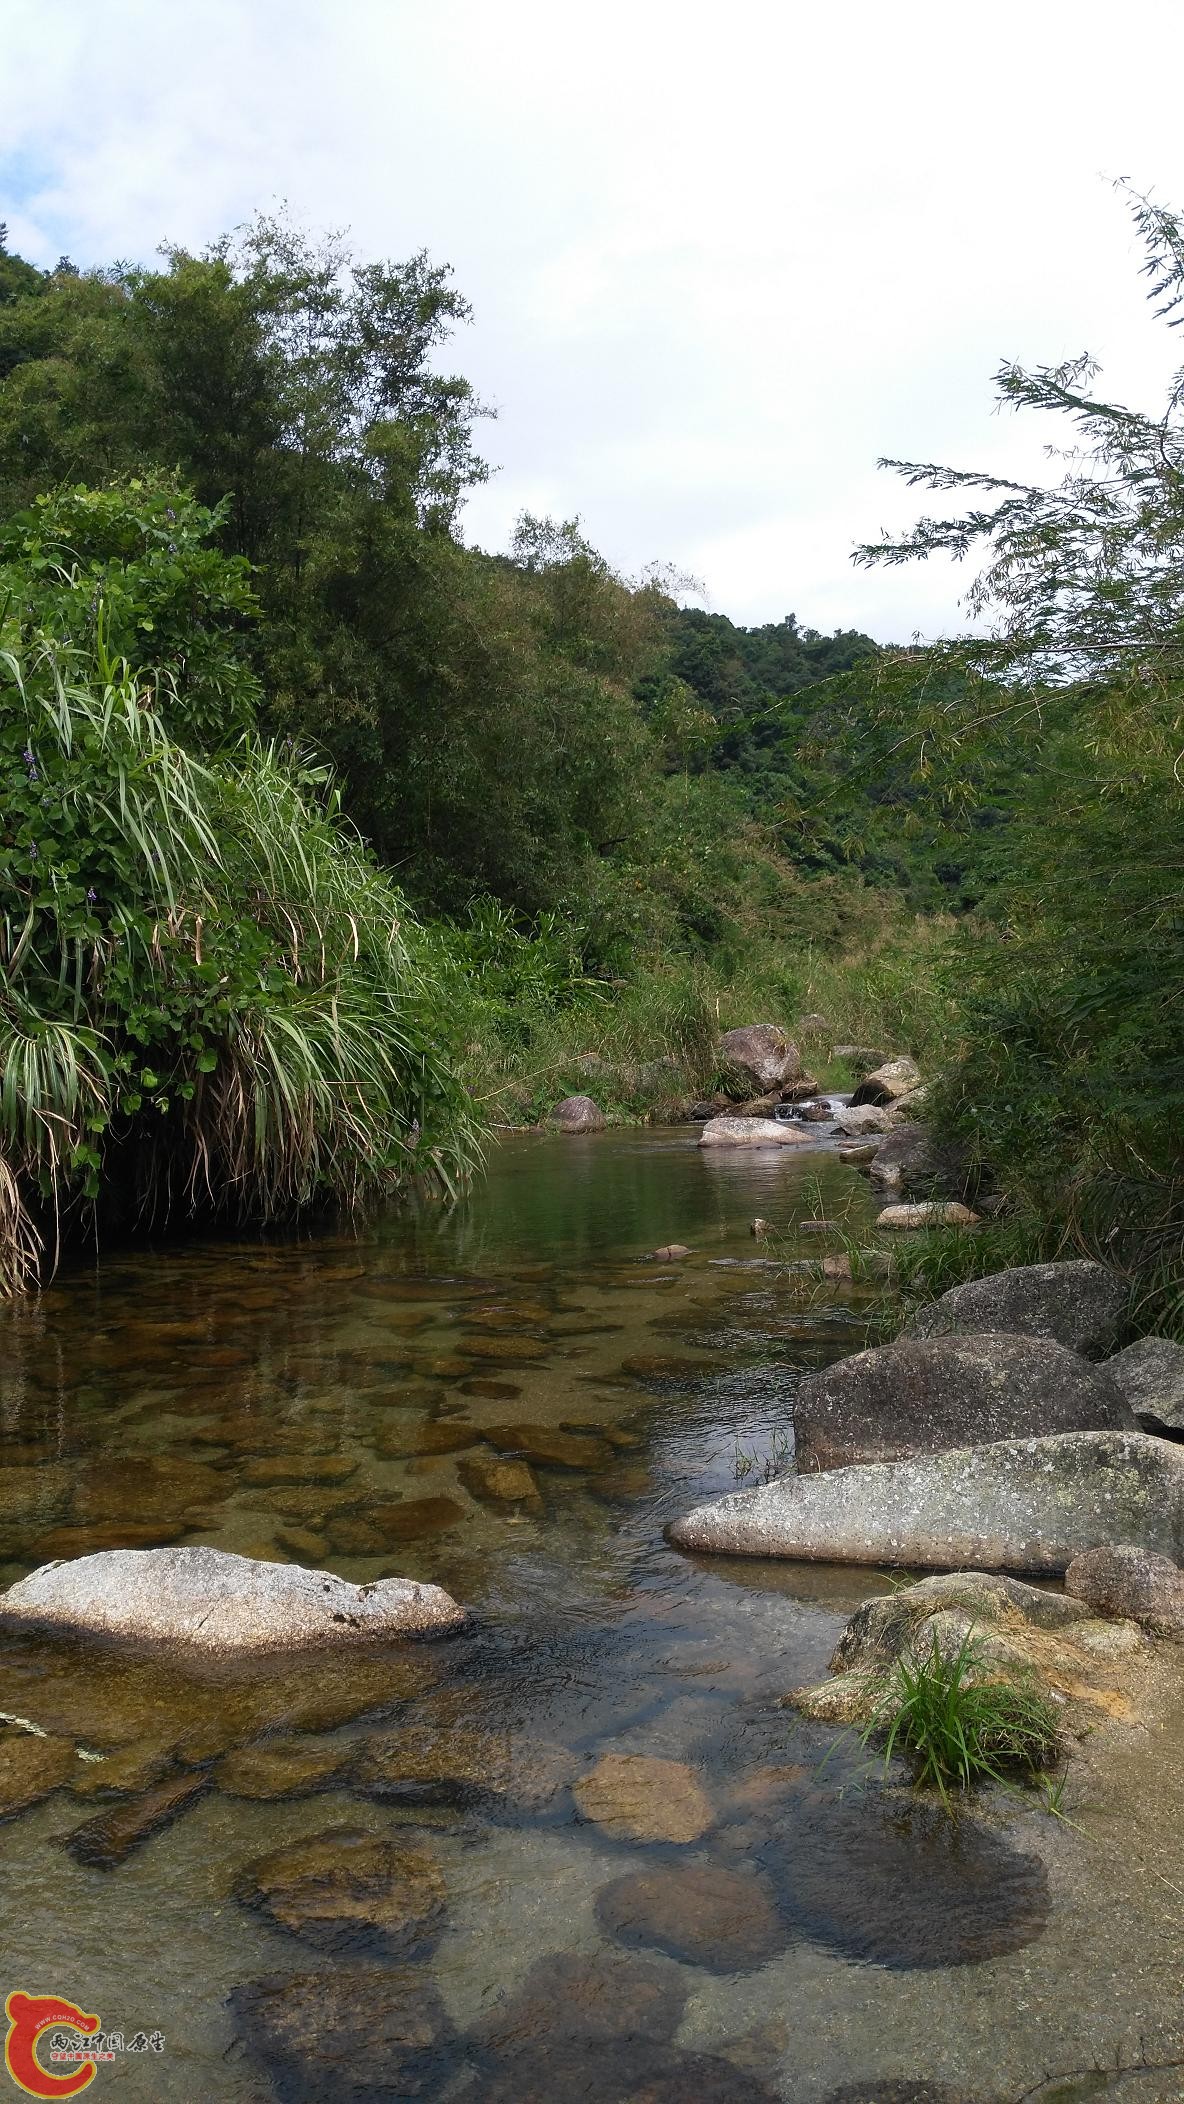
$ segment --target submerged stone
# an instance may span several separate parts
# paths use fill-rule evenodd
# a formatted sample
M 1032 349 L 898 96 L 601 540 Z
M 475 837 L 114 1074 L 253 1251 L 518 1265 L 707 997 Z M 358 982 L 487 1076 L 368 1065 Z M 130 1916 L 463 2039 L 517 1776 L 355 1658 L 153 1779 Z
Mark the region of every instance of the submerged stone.
M 0 1729 L 0 1820 L 9 1818 L 47 1797 L 55 1790 L 72 1780 L 75 1769 L 81 1766 L 70 1740 L 62 1737 L 40 1735 L 9 1726 Z
M 438 2097 L 456 2061 L 456 2037 L 437 1988 L 420 1972 L 351 1966 L 307 1975 L 261 1979 L 235 1989 L 229 2001 L 236 2033 L 269 2072 L 285 2104 L 388 2104 L 391 2098 Z
M 483 1436 L 479 1428 L 463 1420 L 431 1421 L 415 1426 L 389 1425 L 384 1427 L 376 1443 L 376 1452 L 387 1458 L 413 1458 L 430 1457 L 463 1451 L 478 1444 Z
M 596 1916 L 604 1932 L 626 1946 L 658 1949 L 676 1960 L 722 1974 L 755 1970 L 787 1946 L 790 1938 L 778 1908 L 774 1889 L 760 1873 L 696 1863 L 629 1873 L 602 1887 L 596 1898 Z
M 238 1466 L 235 1475 L 236 1484 L 248 1488 L 290 1484 L 335 1485 L 344 1482 L 356 1473 L 358 1464 L 355 1458 L 338 1454 L 314 1455 L 306 1453 L 257 1457 Z
M 581 1816 L 616 1836 L 642 1842 L 662 1841 L 683 1844 L 694 1842 L 713 1825 L 716 1815 L 709 1798 L 687 1763 L 631 1754 L 606 1753 L 575 1787 L 574 1796 Z
M 493 1503 L 524 1503 L 537 1505 L 542 1503 L 537 1481 L 525 1460 L 480 1452 L 458 1464 L 458 1477 L 463 1486 L 477 1499 Z
M 260 1800 L 272 1800 L 304 1795 L 328 1787 L 346 1768 L 353 1748 L 336 1739 L 320 1740 L 308 1734 L 277 1735 L 272 1738 L 232 1749 L 220 1759 L 213 1775 L 217 1788 L 227 1795 Z
M 732 2061 L 716 2054 L 685 2051 L 671 2045 L 606 2040 L 590 2051 L 587 2041 L 579 2037 L 521 2050 L 475 2076 L 455 2093 L 456 2104 L 649 2104 L 778 2104 L 777 2093 Z
M 155 1834 L 171 1824 L 209 1789 L 209 1776 L 203 1772 L 190 1771 L 169 1778 L 83 1824 L 66 1836 L 63 1845 L 74 1860 L 88 1867 L 107 1870 L 118 1867 Z
M 326 1524 L 329 1545 L 338 1555 L 382 1554 L 395 1546 L 443 1532 L 457 1525 L 465 1517 L 465 1509 L 456 1499 L 441 1495 L 366 1506 L 361 1513 L 333 1515 Z M 385 1584 L 406 1585 L 408 1581 L 386 1579 Z M 439 1592 L 437 1587 L 420 1588 L 430 1593 Z M 368 1593 L 373 1588 L 360 1588 Z
M 582 1953 L 548 1955 L 534 1963 L 518 1991 L 481 2016 L 469 2040 L 491 2056 L 502 2058 L 534 2048 L 577 2040 L 596 2045 L 615 2040 L 662 2042 L 672 2040 L 683 2014 L 688 1993 L 676 1967 L 664 1959 L 646 1959 L 611 1951 L 590 1956 Z
M 354 1787 L 368 1795 L 398 1803 L 494 1803 L 534 1814 L 546 1811 L 581 1771 L 583 1763 L 561 1747 L 520 1735 L 471 1727 L 417 1725 L 375 1735 L 365 1742 L 353 1772 Z
M 0 1626 L 87 1634 L 138 1647 L 220 1655 L 353 1643 L 369 1639 L 447 1633 L 463 1624 L 463 1611 L 438 1587 L 392 1578 L 359 1588 L 329 1573 L 286 1564 L 257 1561 L 208 1546 L 103 1552 L 68 1563 L 46 1565 L 0 1595 Z
M 521 1456 L 538 1465 L 586 1470 L 593 1470 L 606 1465 L 613 1459 L 613 1449 L 604 1439 L 587 1433 L 574 1433 L 540 1424 L 504 1424 L 485 1428 L 484 1436 L 489 1443 L 501 1452 Z
M 361 1829 L 341 1827 L 292 1843 L 248 1865 L 235 1888 L 240 1902 L 261 1912 L 275 1925 L 329 1950 L 350 1950 L 371 1943 L 393 1953 L 421 1947 L 438 1933 L 446 1902 L 445 1879 L 435 1856 L 421 1847 L 405 1846 Z
M 800 1934 L 838 1950 L 849 1959 L 897 1970 L 932 1970 L 980 1962 L 1024 1948 L 1045 1929 L 1051 1905 L 1047 1872 L 1038 1857 L 1016 1850 L 998 1832 L 964 1816 L 953 1822 L 942 1808 L 909 1801 L 887 1805 L 874 1800 L 844 1798 L 813 1812 L 805 1808 L 779 1848 L 764 1855 L 783 1905 Z

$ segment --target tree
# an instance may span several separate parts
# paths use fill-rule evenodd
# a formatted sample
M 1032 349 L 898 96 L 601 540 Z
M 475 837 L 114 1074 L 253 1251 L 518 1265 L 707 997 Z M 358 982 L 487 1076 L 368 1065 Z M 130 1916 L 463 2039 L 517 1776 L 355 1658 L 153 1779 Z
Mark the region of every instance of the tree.
M 932 790 L 949 798 L 973 794 L 974 768 L 1005 746 L 1020 752 L 1030 783 L 1011 838 L 1003 938 L 970 948 L 960 975 L 969 1047 L 946 1092 L 946 1112 L 1076 1234 L 1127 1258 L 1175 1321 L 1184 1316 L 1184 1038 L 1177 1006 L 1184 956 L 1184 372 L 1177 375 L 1159 414 L 1136 411 L 1095 393 L 1090 359 L 1031 370 L 1005 363 L 996 377 L 1000 404 L 1066 419 L 1074 433 L 1059 482 L 1033 486 L 931 465 L 890 462 L 911 484 L 937 491 L 980 491 L 987 501 L 960 515 L 923 518 L 907 538 L 861 549 L 860 560 L 901 562 L 939 551 L 986 557 L 969 595 L 973 610 L 995 617 L 990 631 L 922 655 L 896 655 L 875 665 L 884 731 L 912 753 Z M 1184 231 L 1178 216 L 1140 197 L 1130 198 L 1156 314 L 1172 327 L 1184 316 Z

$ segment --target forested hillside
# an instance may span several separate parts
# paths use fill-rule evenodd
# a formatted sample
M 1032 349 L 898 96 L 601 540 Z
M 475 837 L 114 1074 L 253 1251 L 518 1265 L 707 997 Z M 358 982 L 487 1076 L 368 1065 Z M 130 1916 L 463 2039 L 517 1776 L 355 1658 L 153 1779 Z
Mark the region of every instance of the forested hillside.
M 200 255 L 170 248 L 155 265 L 43 271 L 0 251 L 0 637 L 4 987 L 0 1021 L 0 1190 L 10 1279 L 95 1203 L 122 1218 L 196 1210 L 266 1216 L 326 1194 L 357 1197 L 418 1171 L 453 1183 L 494 1114 L 534 1115 L 594 1057 L 614 1063 L 609 1107 L 639 1115 L 708 1080 L 719 1024 L 823 1006 L 845 1034 L 909 1045 L 947 1063 L 946 1116 L 984 1150 L 1005 1153 L 1051 1232 L 1090 1232 L 1139 1178 L 1160 1254 L 1173 1247 L 1181 1070 L 1172 945 L 1179 940 L 1179 393 L 1161 420 L 1090 402 L 1086 367 L 1001 375 L 1005 400 L 1070 416 L 1093 463 L 1051 493 L 988 485 L 990 506 L 864 554 L 893 560 L 983 545 L 989 559 L 979 600 L 1001 623 L 990 647 L 887 651 L 853 629 L 826 638 L 787 617 L 754 629 L 682 604 L 662 576 L 622 578 L 571 522 L 523 518 L 505 555 L 465 544 L 463 504 L 495 448 L 483 405 L 450 367 L 469 312 L 447 269 L 426 257 L 371 263 L 263 217 Z M 1176 221 L 1136 206 L 1161 304 L 1175 321 L 1184 263 Z M 954 490 L 976 478 L 916 467 L 910 479 Z

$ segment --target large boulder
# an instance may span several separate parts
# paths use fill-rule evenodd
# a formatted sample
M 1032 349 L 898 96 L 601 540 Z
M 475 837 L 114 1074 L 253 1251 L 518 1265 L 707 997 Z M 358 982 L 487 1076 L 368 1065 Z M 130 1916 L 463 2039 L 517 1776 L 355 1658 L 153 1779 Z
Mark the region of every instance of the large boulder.
M 1106 1361 L 1106 1369 L 1120 1387 L 1140 1424 L 1152 1431 L 1184 1436 L 1184 1347 L 1166 1338 L 1147 1337 L 1141 1339 Z
M 606 1121 L 603 1113 L 593 1099 L 586 1095 L 574 1095 L 563 1099 L 554 1106 L 548 1117 L 548 1122 L 562 1132 L 571 1134 L 599 1131 L 605 1129 Z
M 1013 1268 L 963 1282 L 918 1310 L 908 1327 L 908 1335 L 926 1339 L 947 1334 L 1002 1331 L 1051 1339 L 1073 1351 L 1091 1357 L 1103 1357 L 1111 1349 L 1127 1307 L 1127 1283 L 1109 1267 L 1091 1260 L 1068 1260 Z
M 704 1127 L 698 1142 L 699 1147 L 727 1147 L 794 1146 L 808 1143 L 808 1135 L 796 1125 L 784 1120 L 743 1116 L 713 1117 Z
M 1144 1434 L 1093 1431 L 995 1443 L 902 1461 L 856 1466 L 808 1476 L 787 1476 L 696 1509 L 671 1525 L 667 1537 L 680 1548 L 725 1554 L 950 1569 L 958 1566 L 1060 1575 L 1081 1551 L 1114 1541 L 1133 1543 L 1179 1559 L 1184 1547 L 1184 1453 L 1174 1444 Z
M 799 1472 L 846 1467 L 854 1463 L 888 1461 L 994 1441 L 1080 1430 L 1135 1429 L 1135 1421 L 1118 1388 L 1105 1371 L 1047 1339 L 988 1333 L 920 1341 L 904 1340 L 853 1355 L 801 1379 L 794 1404 L 795 1449 Z
M 204 1546 L 113 1550 L 42 1566 L 0 1595 L 0 1627 L 93 1636 L 131 1647 L 179 1653 L 231 1656 L 452 1633 L 464 1623 L 464 1611 L 439 1587 L 394 1577 L 357 1587 L 327 1571 L 263 1561 Z
M 1066 1592 L 1089 1610 L 1106 1616 L 1127 1617 L 1163 1634 L 1184 1632 L 1184 1572 L 1169 1557 L 1129 1543 L 1095 1547 L 1075 1557 L 1065 1574 Z
M 720 1039 L 717 1048 L 718 1064 L 728 1092 L 739 1099 L 781 1090 L 799 1081 L 802 1073 L 802 1062 L 798 1048 L 779 1028 L 765 1023 L 729 1030 Z
M 852 1100 L 854 1104 L 889 1104 L 911 1093 L 922 1085 L 922 1076 L 915 1062 L 909 1056 L 899 1056 L 889 1060 L 866 1075 L 854 1092 Z
M 877 1148 L 868 1173 L 873 1186 L 887 1200 L 942 1198 L 974 1201 L 982 1181 L 981 1171 L 973 1164 L 967 1152 L 955 1143 L 938 1143 L 924 1124 L 907 1123 L 894 1126 Z

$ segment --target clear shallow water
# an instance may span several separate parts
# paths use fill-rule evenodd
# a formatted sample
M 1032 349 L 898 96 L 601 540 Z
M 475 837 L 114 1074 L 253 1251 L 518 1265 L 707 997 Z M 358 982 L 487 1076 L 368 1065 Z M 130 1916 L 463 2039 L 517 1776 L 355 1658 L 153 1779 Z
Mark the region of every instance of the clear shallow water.
M 164 2054 L 120 2057 L 96 2080 L 151 2098 L 394 2097 L 795 2100 L 823 2104 L 848 2084 L 931 2076 L 964 2100 L 1040 2094 L 1045 2073 L 1124 2055 L 1175 2006 L 1138 1984 L 1159 1932 L 1133 1853 L 1105 1882 L 1105 1923 L 1082 1935 L 1102 1898 L 1074 1833 L 1028 1815 L 949 1828 L 861 1774 L 851 1752 L 777 1704 L 784 1690 L 821 1675 L 842 1621 L 884 1578 L 868 1571 L 687 1559 L 663 1543 L 662 1524 L 689 1503 L 735 1484 L 737 1452 L 762 1458 L 785 1432 L 798 1373 L 864 1343 L 874 1303 L 792 1274 L 747 1232 L 750 1219 L 867 1218 L 867 1188 L 826 1147 L 767 1155 L 703 1153 L 681 1132 L 505 1140 L 468 1202 L 387 1217 L 355 1238 L 173 1247 L 74 1274 L 0 1324 L 0 1578 L 93 1547 L 182 1539 L 320 1565 L 359 1580 L 396 1571 L 440 1582 L 473 1609 L 472 1631 L 455 1641 L 197 1678 L 91 1651 L 11 1639 L 0 1645 L 0 1709 L 77 1746 L 63 1785 L 0 1827 L 4 1991 L 61 1992 L 117 2029 L 164 2031 Z M 364 1838 L 329 1845 L 331 1866 L 395 1842 L 438 1896 L 373 1930 L 375 1886 L 299 1888 L 296 1911 L 260 1900 L 259 1858 L 341 1828 Z M 621 1756 L 668 1762 L 621 1823 Z M 493 1495 L 499 1456 L 530 1467 L 510 1498 Z M 784 1254 L 815 1257 L 832 1244 L 802 1228 Z M 1158 2074 L 1114 2094 L 1177 2097 Z M 643 1261 L 671 1240 L 693 1247 L 679 1265 Z M 147 1833 L 160 1787 L 176 1816 Z

